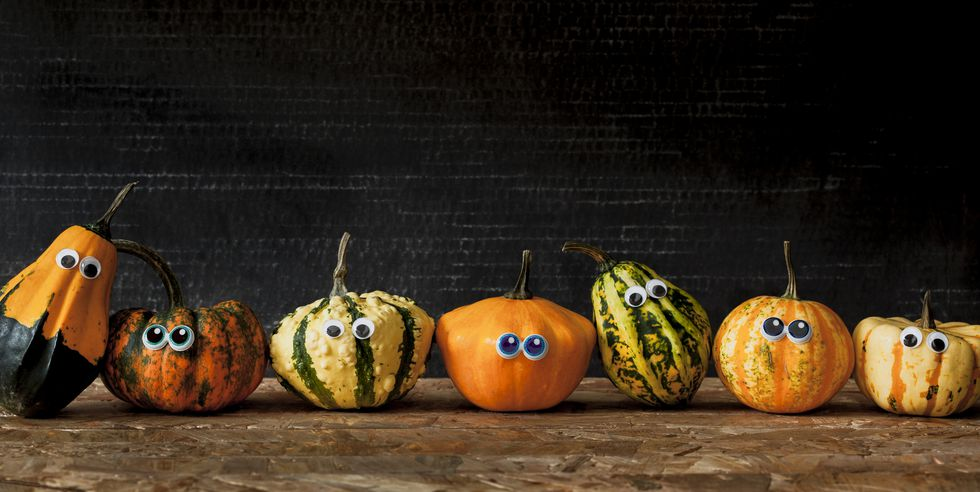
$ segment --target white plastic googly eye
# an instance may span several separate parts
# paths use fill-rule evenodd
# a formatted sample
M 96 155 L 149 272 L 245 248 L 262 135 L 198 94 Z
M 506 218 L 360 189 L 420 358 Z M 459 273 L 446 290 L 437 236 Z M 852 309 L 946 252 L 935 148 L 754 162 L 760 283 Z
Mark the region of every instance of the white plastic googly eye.
M 903 329 L 900 334 L 900 342 L 906 347 L 911 349 L 918 347 L 921 343 L 923 338 L 921 330 L 918 327 L 910 326 Z
M 629 287 L 624 295 L 624 300 L 627 305 L 634 308 L 643 305 L 648 298 L 646 290 L 640 286 Z
M 158 324 L 154 324 L 148 326 L 144 331 L 142 337 L 142 341 L 145 347 L 150 350 L 159 350 L 166 346 L 168 342 L 167 329 L 162 325 Z
M 495 344 L 498 355 L 505 359 L 513 359 L 521 352 L 522 344 L 521 340 L 515 333 L 505 333 L 499 336 Z
M 949 345 L 948 337 L 944 333 L 936 331 L 929 334 L 926 339 L 926 344 L 934 353 L 943 353 L 948 349 Z
M 324 323 L 322 328 L 325 335 L 331 339 L 336 338 L 340 336 L 344 333 L 345 329 L 345 325 L 341 321 L 334 319 L 330 319 Z
M 171 330 L 169 337 L 169 343 L 172 349 L 179 352 L 189 350 L 194 343 L 195 337 L 193 330 L 189 327 L 185 325 L 178 325 Z
M 375 325 L 373 321 L 366 317 L 362 317 L 355 320 L 352 325 L 352 331 L 355 337 L 355 338 L 363 340 L 370 338 L 375 332 Z
M 793 343 L 800 344 L 808 343 L 813 335 L 813 331 L 808 322 L 804 320 L 793 320 L 787 327 L 786 332 L 787 336 Z
M 760 330 L 763 337 L 767 340 L 775 342 L 780 340 L 786 336 L 786 329 L 785 324 L 779 317 L 770 317 L 765 319 L 760 326 Z
M 79 263 L 79 256 L 76 250 L 68 248 L 60 250 L 56 257 L 56 264 L 61 268 L 66 270 L 74 268 Z
M 83 258 L 79 264 L 79 269 L 82 276 L 88 279 L 94 279 L 98 277 L 101 272 L 101 264 L 96 257 L 88 256 Z
M 667 295 L 668 289 L 666 283 L 658 279 L 653 279 L 646 283 L 645 289 L 651 297 L 657 299 L 662 298 Z
M 534 334 L 525 338 L 521 345 L 522 350 L 526 358 L 530 360 L 535 361 L 542 359 L 547 355 L 549 346 L 547 340 L 542 335 Z

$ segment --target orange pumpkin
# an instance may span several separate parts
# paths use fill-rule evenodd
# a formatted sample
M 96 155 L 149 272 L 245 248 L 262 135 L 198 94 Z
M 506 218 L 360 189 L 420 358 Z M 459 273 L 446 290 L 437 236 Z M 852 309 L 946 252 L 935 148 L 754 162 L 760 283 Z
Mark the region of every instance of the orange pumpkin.
M 781 296 L 759 296 L 746 301 L 733 310 L 722 323 L 716 336 L 714 349 L 716 370 L 722 382 L 742 403 L 758 410 L 774 413 L 799 413 L 809 411 L 826 403 L 843 387 L 852 372 L 855 356 L 849 332 L 840 317 L 829 308 L 818 302 L 801 300 L 797 297 L 796 280 L 790 257 L 790 245 L 787 240 L 783 246 L 789 281 L 786 292 Z
M 256 389 L 263 377 L 267 358 L 266 336 L 261 324 L 249 307 L 238 301 L 224 301 L 210 308 L 190 309 L 184 306 L 180 289 L 174 274 L 162 259 L 152 249 L 127 241 L 115 240 L 119 252 L 136 255 L 146 261 L 157 271 L 166 286 L 170 303 L 169 309 L 158 313 L 143 308 L 125 309 L 114 314 L 109 323 L 111 328 L 101 376 L 106 387 L 117 397 L 139 407 L 170 412 L 214 412 L 243 401 Z
M 587 319 L 546 299 L 533 296 L 527 287 L 531 257 L 530 251 L 524 250 L 522 267 L 516 287 L 503 296 L 486 299 L 456 309 L 442 316 L 437 323 L 436 339 L 443 356 L 448 373 L 455 386 L 466 399 L 479 407 L 493 411 L 527 411 L 545 409 L 558 404 L 571 394 L 584 377 L 596 340 L 596 330 Z

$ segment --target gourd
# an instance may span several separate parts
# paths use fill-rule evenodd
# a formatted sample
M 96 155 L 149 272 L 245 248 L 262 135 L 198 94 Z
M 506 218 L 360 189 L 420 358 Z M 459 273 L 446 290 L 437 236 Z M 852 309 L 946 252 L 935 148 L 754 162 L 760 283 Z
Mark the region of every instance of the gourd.
M 436 328 L 436 338 L 449 375 L 457 390 L 470 402 L 484 409 L 494 411 L 531 411 L 553 407 L 568 397 L 584 377 L 595 343 L 595 329 L 587 319 L 546 299 L 534 296 L 528 288 L 531 251 L 524 250 L 521 270 L 515 288 L 500 297 L 493 297 L 454 309 L 441 317 Z
M 599 272 L 591 291 L 594 318 L 598 334 L 600 354 L 605 372 L 618 389 L 635 400 L 654 406 L 673 406 L 686 404 L 693 398 L 708 370 L 711 345 L 711 329 L 706 312 L 692 296 L 655 272 L 649 266 L 633 261 L 616 261 L 596 246 L 567 241 L 561 251 L 584 253 L 597 262 Z
M 204 413 L 215 412 L 243 401 L 258 387 L 263 377 L 267 361 L 267 340 L 262 326 L 249 306 L 234 300 L 220 302 L 212 307 L 191 309 L 185 306 L 178 280 L 167 264 L 154 250 L 130 241 L 113 240 L 118 250 L 144 260 L 157 272 L 167 291 L 169 303 L 168 309 L 158 312 L 143 308 L 122 309 L 111 316 L 109 340 L 100 377 L 108 390 L 119 399 L 141 408 L 177 413 Z
M 972 407 L 978 399 L 977 382 L 980 377 L 980 326 L 957 322 L 941 322 L 933 320 L 930 311 L 930 291 L 923 297 L 921 318 L 915 322 L 899 317 L 869 317 L 859 322 L 853 333 L 854 348 L 857 355 L 855 378 L 861 392 L 883 409 L 896 414 L 942 417 L 961 412 Z
M 847 381 L 854 366 L 854 351 L 847 328 L 835 312 L 820 302 L 803 300 L 798 297 L 795 273 L 791 261 L 790 244 L 787 240 L 784 244 L 784 256 L 788 277 L 788 287 L 782 296 L 758 296 L 744 302 L 733 310 L 721 324 L 715 339 L 716 369 L 723 384 L 742 403 L 758 410 L 773 413 L 801 413 L 817 408 L 831 399 Z
M 26 417 L 51 417 L 66 406 L 98 376 L 98 367 L 106 346 L 108 305 L 117 263 L 117 252 L 111 241 L 110 221 L 118 208 L 136 183 L 130 183 L 121 190 L 103 216 L 92 224 L 72 226 L 61 232 L 37 259 L 0 288 L 0 408 L 7 412 Z
M 434 324 L 432 318 L 411 299 L 378 291 L 362 294 L 348 291 L 345 282 L 348 271 L 346 256 L 350 235 L 344 232 L 338 252 L 338 262 L 333 274 L 333 287 L 329 296 L 300 307 L 283 318 L 277 325 L 271 338 L 270 347 L 272 366 L 281 384 L 288 390 L 313 404 L 326 409 L 353 409 L 378 407 L 405 396 L 424 372 L 433 336 Z

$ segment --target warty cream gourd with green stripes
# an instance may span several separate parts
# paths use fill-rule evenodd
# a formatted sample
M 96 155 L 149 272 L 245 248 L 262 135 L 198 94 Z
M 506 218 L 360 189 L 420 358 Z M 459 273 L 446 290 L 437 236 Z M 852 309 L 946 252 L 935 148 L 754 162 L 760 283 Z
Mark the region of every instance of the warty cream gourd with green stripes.
M 349 234 L 345 233 L 341 241 L 337 267 L 334 272 L 334 286 L 330 296 L 300 307 L 280 321 L 271 337 L 270 354 L 274 371 L 285 388 L 318 406 L 328 409 L 354 409 L 380 406 L 402 397 L 411 390 L 424 371 L 434 332 L 434 320 L 410 299 L 378 291 L 362 294 L 348 292 L 344 283 L 347 272 L 346 255 Z
M 591 295 L 601 357 L 606 374 L 623 393 L 637 400 L 651 405 L 666 406 L 685 404 L 692 399 L 706 374 L 710 362 L 711 328 L 705 311 L 694 298 L 659 275 L 646 265 L 631 261 L 616 261 L 598 247 L 567 241 L 562 250 L 585 253 L 599 264 L 599 275 L 593 286 Z

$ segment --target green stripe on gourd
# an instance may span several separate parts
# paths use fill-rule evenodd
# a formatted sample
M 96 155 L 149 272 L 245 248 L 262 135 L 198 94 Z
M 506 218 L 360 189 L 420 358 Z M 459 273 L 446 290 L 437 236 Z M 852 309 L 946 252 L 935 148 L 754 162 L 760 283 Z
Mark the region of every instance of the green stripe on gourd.
M 308 390 L 312 392 L 323 406 L 332 407 L 336 405 L 333 393 L 318 377 L 311 357 L 306 347 L 307 330 L 310 320 L 329 305 L 329 299 L 323 299 L 316 307 L 306 314 L 293 335 L 293 343 L 292 364 L 295 371 Z
M 355 338 L 355 345 L 356 349 L 355 360 L 356 379 L 355 398 L 359 406 L 374 406 L 375 392 L 374 386 L 375 380 L 373 351 L 370 345 L 370 339 Z M 357 302 L 345 293 L 343 299 L 348 308 L 352 328 L 355 320 L 364 316 L 357 306 Z
M 386 401 L 389 401 L 400 398 L 406 393 L 402 391 L 402 386 L 413 368 L 413 356 L 415 352 L 416 337 L 417 332 L 421 331 L 409 309 L 403 307 L 380 298 L 383 303 L 392 307 L 398 312 L 402 319 L 404 327 L 402 341 L 399 347 L 400 360 L 398 369 L 395 375 L 395 382 L 393 390 L 388 395 Z

